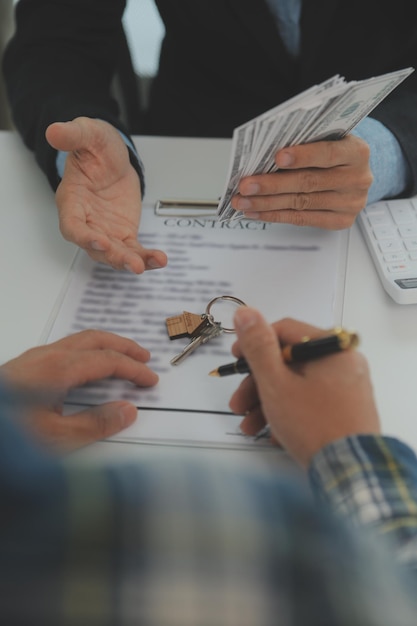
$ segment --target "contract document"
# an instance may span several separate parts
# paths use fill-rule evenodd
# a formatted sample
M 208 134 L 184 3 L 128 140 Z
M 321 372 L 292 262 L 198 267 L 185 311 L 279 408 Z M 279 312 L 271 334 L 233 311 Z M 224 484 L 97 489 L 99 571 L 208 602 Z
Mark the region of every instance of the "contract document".
M 111 379 L 73 390 L 67 400 L 68 411 L 117 399 L 130 400 L 140 409 L 136 423 L 112 439 L 123 441 L 226 447 L 269 446 L 268 442 L 244 436 L 239 429 L 241 417 L 232 414 L 228 406 L 230 397 L 242 379 L 241 375 L 222 378 L 209 376 L 210 371 L 234 359 L 230 351 L 236 335 L 223 333 L 200 346 L 178 366 L 169 362 L 188 344 L 189 338 L 171 340 L 167 334 L 166 319 L 187 312 L 203 314 L 210 300 L 223 295 L 233 296 L 260 310 L 270 322 L 289 316 L 326 328 L 341 324 L 341 318 L 349 231 L 330 231 L 241 219 L 227 223 L 220 222 L 214 217 L 158 216 L 152 207 L 144 205 L 139 238 L 144 247 L 164 249 L 168 256 L 168 267 L 138 275 L 116 270 L 92 260 L 81 249 L 77 254 L 64 291 L 46 331 L 46 342 L 52 342 L 69 334 L 88 328 L 103 329 L 131 338 L 149 350 L 153 354 L 149 364 L 160 376 L 158 385 L 152 388 L 140 388 L 128 382 Z M 227 327 L 231 325 L 236 304 L 222 300 L 214 306 L 212 312 L 214 319 Z

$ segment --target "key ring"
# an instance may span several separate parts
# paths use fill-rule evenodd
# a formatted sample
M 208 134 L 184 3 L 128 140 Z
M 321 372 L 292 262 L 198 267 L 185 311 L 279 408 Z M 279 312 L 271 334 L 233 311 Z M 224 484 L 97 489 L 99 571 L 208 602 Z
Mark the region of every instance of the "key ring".
M 219 301 L 224 300 L 233 302 L 239 306 L 247 306 L 245 302 L 238 298 L 233 296 L 226 295 L 222 295 L 214 298 L 209 302 L 205 310 L 208 322 L 215 326 L 214 318 L 211 313 L 211 309 L 214 304 Z M 235 333 L 235 328 L 226 328 L 220 325 L 221 331 L 225 333 Z

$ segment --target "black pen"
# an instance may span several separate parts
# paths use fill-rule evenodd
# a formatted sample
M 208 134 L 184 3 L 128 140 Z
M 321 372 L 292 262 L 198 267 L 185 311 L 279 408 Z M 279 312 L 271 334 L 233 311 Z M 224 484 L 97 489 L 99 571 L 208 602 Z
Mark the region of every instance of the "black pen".
M 305 338 L 302 342 L 292 345 L 285 346 L 282 350 L 282 354 L 285 362 L 289 363 L 304 362 L 319 358 L 345 350 L 349 348 L 354 348 L 358 345 L 359 341 L 358 335 L 340 328 L 335 328 L 330 335 L 315 339 Z M 221 366 L 215 370 L 211 371 L 208 375 L 222 377 L 239 373 L 243 374 L 250 373 L 250 369 L 248 364 L 244 358 L 240 358 L 236 362 Z

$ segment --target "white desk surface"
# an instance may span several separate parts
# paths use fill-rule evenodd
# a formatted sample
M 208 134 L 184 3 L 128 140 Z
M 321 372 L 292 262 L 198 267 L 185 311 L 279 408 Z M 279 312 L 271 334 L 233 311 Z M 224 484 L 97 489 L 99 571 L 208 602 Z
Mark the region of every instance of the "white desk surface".
M 0 283 L 1 302 L 0 311 L 0 363 L 39 343 L 63 285 L 76 251 L 73 245 L 63 240 L 59 231 L 54 196 L 45 178 L 36 165 L 33 157 L 14 132 L 2 131 L 0 135 Z M 385 434 L 397 436 L 407 442 L 417 451 L 417 305 L 397 305 L 383 290 L 357 225 L 351 228 L 343 318 L 343 325 L 359 332 L 362 340 L 361 348 L 371 364 L 375 392 Z M 137 137 L 136 144 L 145 163 L 147 184 L 146 202 L 153 203 L 159 198 L 174 197 L 212 199 L 221 195 L 227 172 L 230 144 L 229 140 Z M 117 457 L 155 452 L 155 446 L 102 442 L 87 448 L 89 458 L 113 455 Z M 211 450 L 206 453 L 233 457 L 237 454 L 260 460 L 257 453 Z M 264 458 L 272 455 L 261 453 Z

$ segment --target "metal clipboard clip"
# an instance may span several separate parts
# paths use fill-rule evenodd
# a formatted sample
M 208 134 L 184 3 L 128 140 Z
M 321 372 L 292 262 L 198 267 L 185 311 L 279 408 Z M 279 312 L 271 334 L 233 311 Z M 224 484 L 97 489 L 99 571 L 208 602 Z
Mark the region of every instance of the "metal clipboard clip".
M 155 205 L 155 215 L 166 217 L 216 217 L 219 200 L 209 200 L 179 199 L 169 198 L 158 200 Z

